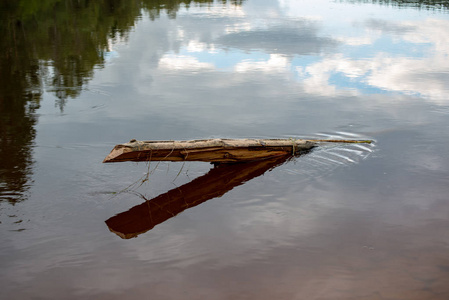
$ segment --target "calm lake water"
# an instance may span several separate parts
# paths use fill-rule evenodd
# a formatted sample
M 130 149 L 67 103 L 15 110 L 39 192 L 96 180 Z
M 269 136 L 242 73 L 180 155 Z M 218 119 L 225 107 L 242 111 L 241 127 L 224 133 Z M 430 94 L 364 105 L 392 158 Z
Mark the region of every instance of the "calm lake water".
M 22 1 L 2 1 L 0 8 L 0 161 L 0 299 L 409 299 L 449 299 L 449 5 L 447 1 L 333 1 L 321 0 L 149 1 Z M 323 145 L 291 161 L 216 170 L 208 163 L 129 163 L 101 164 L 114 145 L 134 139 L 144 140 L 221 138 L 315 138 L 374 139 L 371 145 Z M 122 223 L 140 222 L 139 229 L 126 231 L 110 225 L 115 219 Z M 147 219 L 160 212 L 160 221 Z M 164 198 L 174 203 L 166 207 Z

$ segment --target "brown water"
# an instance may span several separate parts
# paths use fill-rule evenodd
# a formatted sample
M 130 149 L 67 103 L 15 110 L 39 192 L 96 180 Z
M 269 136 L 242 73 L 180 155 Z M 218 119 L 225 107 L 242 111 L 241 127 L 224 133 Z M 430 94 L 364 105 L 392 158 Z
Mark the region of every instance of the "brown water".
M 207 1 L 51 1 L 3 1 L 0 5 L 1 52 L 0 57 L 0 299 L 424 299 L 449 299 L 449 85 L 449 6 L 446 1 L 291 1 L 287 0 Z M 215 168 L 206 163 L 100 163 L 114 145 L 134 138 L 147 140 L 212 138 L 335 138 L 374 139 L 374 145 L 324 145 L 294 160 Z

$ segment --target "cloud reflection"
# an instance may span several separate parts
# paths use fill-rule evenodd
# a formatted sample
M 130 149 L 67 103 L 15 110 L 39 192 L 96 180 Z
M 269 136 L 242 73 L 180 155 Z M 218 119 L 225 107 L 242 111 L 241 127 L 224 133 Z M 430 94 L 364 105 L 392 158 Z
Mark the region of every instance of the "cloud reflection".
M 360 58 L 346 57 L 343 53 L 325 57 L 320 61 L 304 67 L 297 67 L 298 74 L 303 78 L 306 89 L 311 93 L 315 92 L 320 93 L 338 89 L 340 84 L 331 84 L 331 77 L 336 74 L 341 74 L 346 82 L 351 81 L 359 85 L 356 89 L 360 92 L 373 87 L 380 90 L 424 97 L 438 104 L 445 105 L 449 94 L 447 83 L 449 79 L 449 62 L 448 58 L 449 50 L 449 45 L 443 41 L 449 40 L 449 21 L 428 19 L 420 22 L 406 22 L 398 24 L 392 24 L 370 20 L 366 25 L 367 30 L 377 29 L 384 36 L 393 32 L 396 38 L 396 44 L 407 42 L 412 45 L 427 44 L 429 48 L 424 57 L 403 56 L 385 51 L 379 51 L 371 58 Z M 321 90 L 316 88 L 318 84 L 327 87 Z M 347 44 L 354 45 L 352 37 Z
M 195 70 L 199 71 L 200 70 L 210 70 L 215 69 L 213 65 L 207 63 L 203 63 L 199 61 L 194 57 L 190 56 L 178 55 L 173 55 L 167 54 L 162 57 L 159 62 L 159 68 L 163 70 L 188 70 L 190 71 Z
M 246 61 L 239 63 L 234 67 L 234 71 L 239 73 L 252 72 L 256 71 L 256 72 L 279 73 L 286 72 L 290 66 L 291 63 L 289 61 L 285 56 L 277 54 L 271 54 L 269 59 L 265 61 Z
M 281 27 L 275 26 L 262 30 L 244 31 L 225 35 L 219 38 L 217 42 L 225 47 L 229 47 L 247 51 L 256 50 L 261 50 L 267 53 L 281 53 L 287 55 L 301 55 L 320 54 L 325 50 L 337 46 L 338 42 L 333 39 L 319 36 L 319 31 L 314 23 L 306 22 L 302 22 L 296 27 Z
M 345 30 L 331 35 L 323 35 L 331 29 L 322 27 L 328 16 L 325 11 L 321 17 L 311 14 L 296 15 L 294 21 L 288 19 L 283 23 L 275 22 L 275 16 L 284 13 L 280 9 L 273 16 L 273 9 L 262 9 L 268 20 L 264 23 L 260 23 L 260 15 L 255 16 L 245 11 L 244 7 L 227 6 L 212 11 L 201 10 L 201 18 L 210 13 L 211 26 L 197 26 L 196 34 L 192 34 L 193 22 L 199 17 L 196 13 L 178 15 L 177 30 L 168 29 L 169 35 L 179 42 L 177 47 L 159 57 L 159 70 L 194 71 L 221 71 L 257 74 L 261 77 L 283 74 L 281 78 L 296 77 L 304 92 L 311 95 L 329 96 L 344 95 L 356 95 L 388 92 L 423 97 L 442 105 L 446 104 L 449 92 L 446 83 L 449 78 L 449 48 L 446 42 L 449 38 L 449 21 L 435 19 L 396 21 L 372 18 L 347 22 Z M 349 30 L 358 27 L 356 34 Z M 209 32 L 203 32 L 203 28 L 208 28 Z M 259 78 L 260 83 L 266 79 Z M 385 42 L 391 46 L 385 47 Z

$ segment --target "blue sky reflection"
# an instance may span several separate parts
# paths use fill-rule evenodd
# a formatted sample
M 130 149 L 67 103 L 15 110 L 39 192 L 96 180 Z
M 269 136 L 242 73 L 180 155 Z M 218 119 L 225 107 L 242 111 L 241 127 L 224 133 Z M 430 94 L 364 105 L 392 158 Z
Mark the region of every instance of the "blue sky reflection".
M 381 6 L 371 5 L 346 5 L 345 12 L 353 12 L 343 21 L 339 15 L 337 24 L 334 8 L 345 6 L 341 3 L 324 5 L 317 9 L 318 4 L 309 7 L 304 1 L 297 5 L 295 1 L 282 1 L 278 2 L 266 2 L 256 11 L 242 7 L 228 6 L 209 10 L 190 8 L 188 14 L 179 13 L 176 29 L 171 30 L 170 36 L 177 41 L 176 47 L 169 49 L 160 58 L 158 67 L 167 70 L 171 69 L 177 72 L 210 71 L 241 73 L 281 74 L 300 81 L 306 91 L 330 96 L 349 91 L 361 94 L 383 93 L 387 92 L 421 96 L 443 105 L 448 95 L 446 84 L 449 74 L 448 46 L 449 34 L 449 20 L 441 15 L 433 16 L 431 12 L 403 9 L 395 12 L 393 17 L 385 13 L 392 11 Z M 213 19 L 212 25 L 197 29 L 195 34 L 186 34 L 187 30 L 200 18 L 204 24 L 204 16 L 208 12 Z

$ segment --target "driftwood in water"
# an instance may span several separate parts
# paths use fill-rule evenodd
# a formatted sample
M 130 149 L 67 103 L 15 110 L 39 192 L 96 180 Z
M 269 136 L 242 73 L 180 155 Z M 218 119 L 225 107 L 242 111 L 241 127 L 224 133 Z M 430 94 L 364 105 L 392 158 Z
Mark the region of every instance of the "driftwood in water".
M 198 205 L 208 200 L 219 197 L 236 187 L 282 164 L 288 160 L 290 156 L 282 156 L 274 158 L 242 164 L 222 164 L 213 168 L 206 174 L 188 183 L 169 191 L 117 215 L 105 221 L 110 231 L 115 233 L 125 239 L 136 237 L 140 234 L 150 230 L 155 226 L 171 218 L 187 209 Z
M 246 140 L 246 149 L 240 149 L 230 142 L 236 140 L 211 140 L 206 141 L 168 142 L 144 142 L 132 141 L 126 144 L 116 146 L 109 156 L 105 160 L 105 162 L 124 161 L 144 161 L 159 160 L 176 161 L 195 160 L 213 162 L 247 162 L 240 164 L 218 164 L 206 174 L 188 183 L 173 189 L 150 200 L 144 198 L 145 202 L 115 216 L 105 221 L 110 230 L 125 239 L 132 238 L 151 229 L 155 226 L 173 217 L 186 209 L 196 206 L 210 199 L 220 197 L 234 188 L 288 161 L 292 154 L 310 149 L 320 142 L 368 143 L 372 141 L 324 140 Z M 229 152 L 234 156 L 225 156 Z M 205 147 L 192 147 L 201 145 Z
M 303 151 L 309 150 L 315 146 L 314 142 L 307 140 L 283 139 L 211 139 L 209 140 L 175 141 L 140 141 L 132 140 L 128 143 L 116 145 L 109 155 L 105 158 L 103 162 L 142 161 L 200 161 L 218 163 L 224 163 L 245 162 L 252 161 L 290 154 L 297 154 Z
M 109 155 L 102 162 L 144 161 L 200 161 L 216 163 L 225 163 L 246 162 L 264 159 L 272 157 L 287 155 L 294 155 L 311 149 L 321 142 L 344 143 L 372 143 L 368 140 L 359 141 L 357 140 L 314 140 L 292 139 L 210 139 L 208 140 L 174 141 L 140 141 L 132 140 L 128 143 L 116 145 Z

